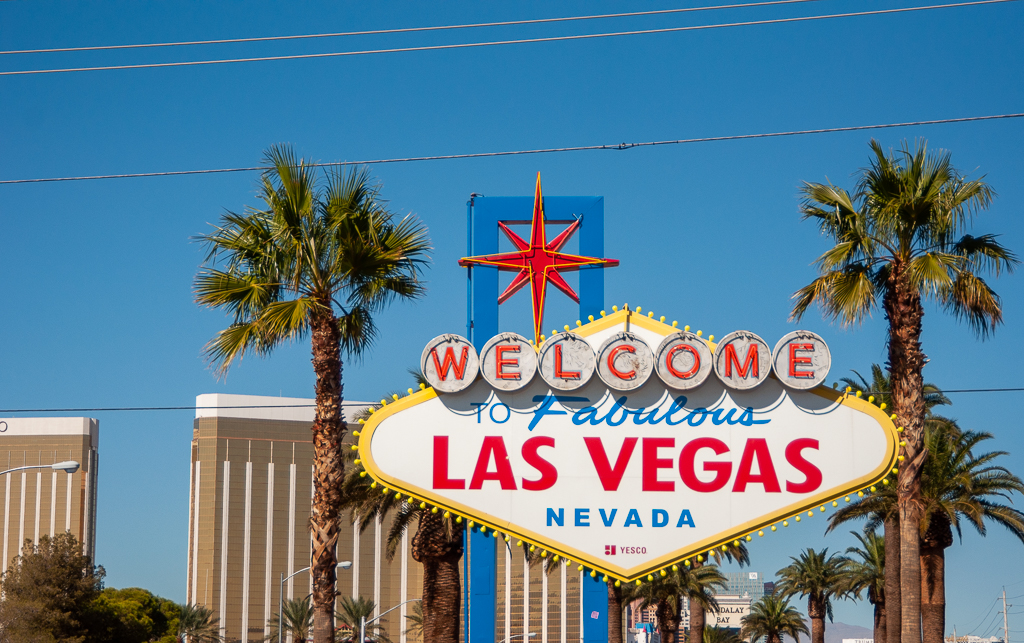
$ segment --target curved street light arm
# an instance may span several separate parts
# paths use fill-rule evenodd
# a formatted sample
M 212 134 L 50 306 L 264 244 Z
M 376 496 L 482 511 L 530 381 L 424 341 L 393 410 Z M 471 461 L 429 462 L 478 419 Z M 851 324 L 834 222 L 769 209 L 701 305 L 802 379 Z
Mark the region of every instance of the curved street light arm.
M 279 599 L 278 622 L 278 631 L 279 629 L 278 643 L 283 643 L 283 631 L 284 629 L 282 611 L 283 613 L 283 590 L 284 582 L 299 574 L 310 570 L 310 567 L 306 567 L 295 572 L 285 577 L 282 571 L 279 587 Z M 335 566 L 344 569 L 349 569 L 352 565 L 352 561 L 341 561 Z
M 49 465 L 30 465 L 14 468 L 0 472 L 0 475 L 4 475 L 10 473 L 25 470 L 50 468 L 56 471 L 61 470 L 66 471 L 70 474 L 75 473 L 79 467 L 79 463 L 72 461 L 68 461 Z
M 388 613 L 408 603 L 414 602 L 423 600 L 420 598 L 415 598 L 403 602 L 396 605 L 370 620 L 366 620 L 365 616 L 360 618 L 360 639 L 359 643 L 365 643 L 365 626 L 378 620 Z

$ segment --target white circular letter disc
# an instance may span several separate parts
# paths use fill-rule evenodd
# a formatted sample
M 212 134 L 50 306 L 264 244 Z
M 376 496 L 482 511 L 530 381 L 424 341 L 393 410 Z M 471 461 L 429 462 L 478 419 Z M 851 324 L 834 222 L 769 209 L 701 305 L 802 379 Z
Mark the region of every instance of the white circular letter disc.
M 435 390 L 448 393 L 458 392 L 468 387 L 475 380 L 479 370 L 479 361 L 477 352 L 467 339 L 453 334 L 443 334 L 429 341 L 421 354 L 421 371 L 425 379 Z
M 555 390 L 575 390 L 589 381 L 595 369 L 595 360 L 593 350 L 588 342 L 575 333 L 557 333 L 543 343 L 538 356 L 538 365 L 542 379 Z
M 679 332 L 668 336 L 663 340 L 655 352 L 656 371 L 661 379 L 667 386 L 679 390 L 690 390 L 703 384 L 713 369 L 711 350 L 703 339 L 690 332 Z
M 763 339 L 750 331 L 734 331 L 723 338 L 717 345 L 714 357 L 714 370 L 721 381 L 730 388 L 738 390 L 748 390 L 760 385 L 771 371 L 771 351 Z
M 810 331 L 798 330 L 784 336 L 777 344 L 773 352 L 773 368 L 778 379 L 786 386 L 794 389 L 805 390 L 813 388 L 824 382 L 830 369 L 831 361 L 830 351 L 822 337 Z
M 483 377 L 497 390 L 512 391 L 522 388 L 532 380 L 537 370 L 537 354 L 534 348 L 525 337 L 515 333 L 501 333 L 488 341 L 480 352 L 480 366 Z
M 597 352 L 597 370 L 599 376 L 610 388 L 621 391 L 635 390 L 645 383 L 654 369 L 654 356 L 649 346 L 638 336 L 630 332 L 622 331 L 614 335 L 604 342 Z

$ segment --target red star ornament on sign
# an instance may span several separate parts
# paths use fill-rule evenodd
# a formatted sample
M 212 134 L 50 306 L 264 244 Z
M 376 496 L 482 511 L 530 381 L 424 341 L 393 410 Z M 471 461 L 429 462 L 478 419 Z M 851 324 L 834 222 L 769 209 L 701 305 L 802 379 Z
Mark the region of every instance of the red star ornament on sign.
M 542 328 L 547 284 L 551 283 L 574 301 L 579 303 L 579 297 L 559 272 L 575 271 L 584 266 L 596 266 L 613 267 L 619 264 L 619 260 L 575 255 L 560 252 L 563 246 L 579 228 L 581 220 L 577 219 L 549 243 L 546 240 L 545 222 L 540 175 L 538 171 L 529 243 L 523 239 L 502 222 L 497 222 L 500 228 L 515 247 L 517 251 L 459 259 L 459 265 L 465 267 L 476 265 L 496 267 L 500 271 L 514 271 L 518 273 L 498 299 L 499 304 L 503 303 L 529 283 L 531 289 L 535 340 L 539 342 Z

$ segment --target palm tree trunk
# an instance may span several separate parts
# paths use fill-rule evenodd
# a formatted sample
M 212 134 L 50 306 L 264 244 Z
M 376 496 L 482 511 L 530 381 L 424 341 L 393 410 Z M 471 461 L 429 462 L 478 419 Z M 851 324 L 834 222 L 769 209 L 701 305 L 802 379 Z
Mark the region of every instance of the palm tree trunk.
M 921 486 L 920 473 L 927 453 L 923 443 L 923 431 L 925 410 L 922 373 L 924 358 L 920 344 L 922 321 L 924 313 L 919 295 L 908 282 L 905 267 L 894 264 L 884 299 L 884 306 L 889 323 L 889 361 L 893 410 L 904 430 L 900 435 L 907 445 L 901 449 L 905 458 L 899 469 L 897 492 L 901 537 L 901 643 L 921 643 L 921 578 L 919 540 L 919 528 L 921 516 Z
M 689 602 L 690 608 L 690 627 L 688 643 L 703 643 L 703 636 L 705 624 L 705 613 L 702 606 L 692 600 Z
M 922 618 L 924 643 L 943 643 L 945 622 L 944 559 L 944 550 L 954 542 L 948 517 L 941 513 L 933 513 L 928 528 L 921 539 L 922 601 Z
M 458 643 L 461 602 L 461 586 L 459 574 L 459 562 L 463 555 L 462 525 L 451 522 L 452 530 L 450 534 L 441 514 L 425 510 L 420 512 L 418 529 L 412 543 L 412 554 L 414 559 L 423 565 L 422 609 L 423 613 L 423 638 L 426 643 Z
M 675 633 L 671 628 L 671 617 L 669 604 L 664 600 L 659 601 L 655 612 L 660 632 L 661 643 L 676 643 Z
M 679 632 L 681 620 L 681 614 L 677 605 L 676 609 L 668 619 L 667 622 L 669 629 L 669 636 L 668 640 L 664 640 L 663 643 L 678 643 L 679 637 Z
M 885 559 L 884 572 L 885 576 L 884 603 L 886 618 L 886 638 L 880 640 L 889 643 L 900 643 L 902 611 L 901 605 L 900 568 L 900 525 L 898 512 L 894 511 L 884 524 L 884 535 Z
M 886 604 L 883 602 L 879 602 L 874 605 L 874 618 L 873 629 L 874 641 L 878 642 L 882 642 L 886 641 L 887 631 L 887 625 Z
M 312 601 L 314 610 L 313 629 L 313 643 L 333 643 L 336 576 L 336 544 L 339 532 L 338 518 L 343 470 L 341 443 L 344 436 L 344 421 L 341 404 L 342 398 L 340 343 L 340 334 L 333 313 L 316 315 L 312 321 L 312 361 L 316 377 L 316 414 L 312 429 L 314 452 L 314 490 L 310 526 L 312 543 L 311 572 L 313 583 Z
M 607 582 L 608 592 L 608 643 L 623 643 L 622 633 L 623 631 L 622 614 L 623 610 L 622 605 L 622 587 L 616 587 L 614 579 Z
M 945 606 L 943 593 L 944 557 L 944 550 L 922 549 L 921 559 L 922 577 L 922 615 L 923 637 L 924 643 L 942 643 L 944 634 Z
M 824 605 L 822 601 L 811 595 L 808 599 L 808 615 L 811 621 L 811 643 L 824 643 L 825 626 L 824 621 Z

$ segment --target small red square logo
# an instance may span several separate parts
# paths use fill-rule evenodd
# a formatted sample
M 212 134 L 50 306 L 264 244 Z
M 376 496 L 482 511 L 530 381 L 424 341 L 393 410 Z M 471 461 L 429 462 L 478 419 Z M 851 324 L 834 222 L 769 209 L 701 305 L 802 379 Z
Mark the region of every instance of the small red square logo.
M 616 553 L 616 546 L 614 545 L 606 545 L 605 548 L 605 555 L 615 555 Z

